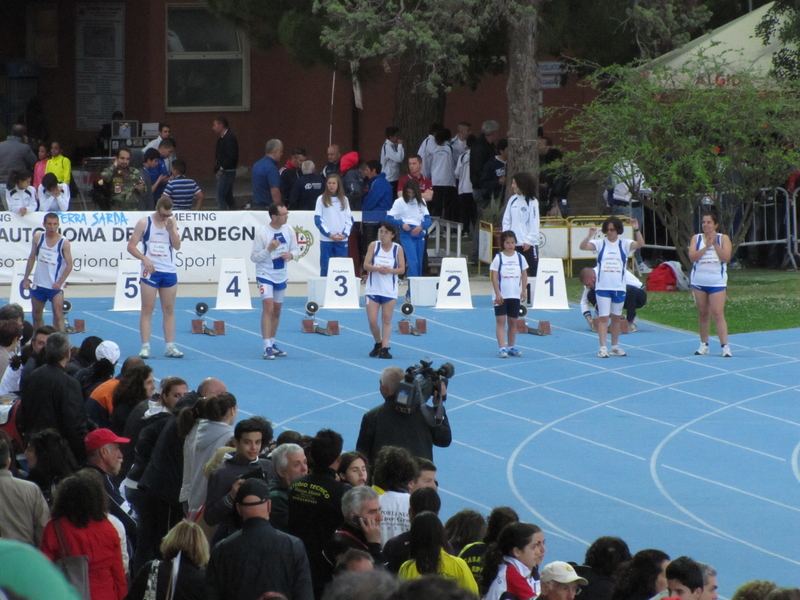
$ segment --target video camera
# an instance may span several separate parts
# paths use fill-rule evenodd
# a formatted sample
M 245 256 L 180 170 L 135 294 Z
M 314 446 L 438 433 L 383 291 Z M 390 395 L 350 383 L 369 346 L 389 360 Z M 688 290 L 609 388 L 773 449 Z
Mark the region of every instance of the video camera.
M 446 383 L 455 373 L 454 366 L 450 363 L 444 363 L 437 369 L 432 368 L 432 360 L 422 359 L 419 365 L 410 366 L 406 369 L 404 379 L 400 382 L 397 397 L 397 403 L 403 412 L 408 412 L 425 404 L 435 391 L 439 391 L 442 382 Z M 435 418 L 437 425 L 441 423 L 444 417 L 442 401 L 437 407 Z

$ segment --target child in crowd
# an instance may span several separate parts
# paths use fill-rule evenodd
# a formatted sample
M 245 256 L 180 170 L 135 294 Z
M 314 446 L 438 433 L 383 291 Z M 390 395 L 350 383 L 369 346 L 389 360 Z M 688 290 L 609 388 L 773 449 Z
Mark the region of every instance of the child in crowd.
M 41 184 L 38 187 L 38 194 L 39 210 L 43 212 L 64 212 L 68 211 L 71 197 L 70 194 L 69 185 L 65 183 L 59 183 L 55 174 L 48 173 L 43 176 Z
M 24 170 L 22 171 L 13 171 L 10 176 L 7 186 L 6 193 L 6 203 L 9 211 L 14 212 L 22 216 L 28 213 L 37 211 L 38 205 L 35 189 L 31 186 L 31 172 Z
M 521 299 L 523 299 L 527 285 L 527 272 L 528 264 L 525 258 L 515 250 L 517 242 L 516 237 L 513 231 L 504 231 L 501 235 L 501 242 L 502 252 L 495 256 L 490 266 L 491 278 L 495 296 L 494 303 L 494 308 L 496 319 L 496 333 L 499 349 L 498 358 L 519 357 L 523 353 L 514 347 L 516 332 L 516 321 L 519 315 Z M 508 346 L 506 346 L 506 323 L 508 324 L 507 331 Z

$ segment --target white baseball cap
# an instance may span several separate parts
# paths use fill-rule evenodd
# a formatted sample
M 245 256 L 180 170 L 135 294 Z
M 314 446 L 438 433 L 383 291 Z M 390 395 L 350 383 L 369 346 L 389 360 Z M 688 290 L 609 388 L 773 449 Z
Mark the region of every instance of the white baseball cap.
M 120 357 L 120 348 L 114 341 L 102 341 L 97 347 L 95 352 L 97 360 L 103 359 L 104 358 L 108 360 L 114 365 L 117 363 Z
M 573 567 L 569 563 L 561 561 L 555 561 L 546 565 L 540 572 L 540 578 L 542 582 L 554 581 L 565 584 L 569 583 L 576 582 L 580 585 L 584 586 L 588 585 L 587 580 L 579 576 Z

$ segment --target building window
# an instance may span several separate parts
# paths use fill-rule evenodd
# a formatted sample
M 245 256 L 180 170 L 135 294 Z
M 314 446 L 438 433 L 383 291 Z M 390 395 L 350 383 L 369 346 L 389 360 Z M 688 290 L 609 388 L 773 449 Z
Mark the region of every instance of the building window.
M 244 34 L 231 24 L 213 15 L 202 6 L 188 5 L 167 5 L 167 66 L 166 107 L 169 112 L 182 112 L 218 110 L 248 110 L 250 102 L 249 93 L 249 52 Z

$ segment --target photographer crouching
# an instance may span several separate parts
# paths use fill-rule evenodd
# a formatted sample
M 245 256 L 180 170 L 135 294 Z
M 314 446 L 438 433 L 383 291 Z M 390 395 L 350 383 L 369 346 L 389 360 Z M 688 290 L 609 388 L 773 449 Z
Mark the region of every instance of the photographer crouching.
M 411 366 L 404 372 L 400 367 L 388 367 L 382 371 L 380 381 L 380 392 L 385 401 L 383 405 L 371 409 L 363 416 L 356 448 L 368 457 L 369 464 L 373 465 L 380 449 L 385 446 L 397 446 L 407 449 L 412 456 L 433 460 L 432 447 L 449 447 L 452 437 L 449 421 L 445 413 L 444 403 L 446 399 L 448 380 L 454 375 L 454 366 L 447 362 L 437 369 L 433 369 L 430 361 L 422 360 L 420 365 Z M 432 406 L 427 403 L 432 398 Z

